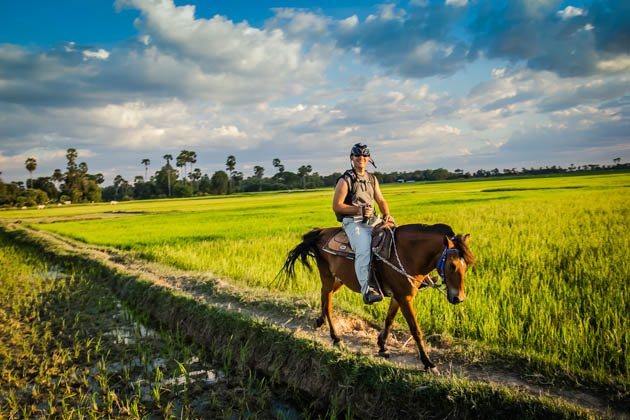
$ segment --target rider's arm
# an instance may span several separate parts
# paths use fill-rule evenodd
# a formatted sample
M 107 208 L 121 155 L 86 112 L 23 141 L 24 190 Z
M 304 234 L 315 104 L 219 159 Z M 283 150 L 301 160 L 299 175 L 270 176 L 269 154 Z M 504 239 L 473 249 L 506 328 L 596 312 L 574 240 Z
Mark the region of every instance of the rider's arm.
M 381 192 L 378 180 L 375 178 L 374 194 L 374 198 L 378 205 L 380 210 L 383 215 L 383 221 L 386 223 L 393 219 L 391 217 L 388 204 Z
M 357 216 L 362 215 L 362 211 L 361 207 L 345 204 L 344 201 L 348 193 L 348 186 L 346 182 L 341 178 L 337 183 L 334 194 L 332 206 L 335 213 L 347 215 L 352 216 Z

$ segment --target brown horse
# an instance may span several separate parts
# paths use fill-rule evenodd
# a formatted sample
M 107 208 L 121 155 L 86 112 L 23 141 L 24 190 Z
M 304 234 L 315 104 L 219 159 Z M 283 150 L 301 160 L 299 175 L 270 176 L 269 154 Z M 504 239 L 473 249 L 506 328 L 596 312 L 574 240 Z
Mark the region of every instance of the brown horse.
M 464 279 L 467 266 L 474 264 L 474 257 L 468 245 L 469 235 L 455 235 L 449 226 L 440 224 L 430 226 L 414 224 L 400 226 L 390 231 L 393 238 L 393 250 L 385 261 L 374 258 L 374 272 L 385 294 L 391 299 L 384 327 L 378 337 L 379 354 L 387 358 L 385 343 L 390 332 L 394 318 L 400 308 L 403 314 L 419 350 L 421 360 L 427 370 L 437 373 L 437 369 L 428 356 L 412 304 L 413 299 L 421 285 L 434 285 L 427 275 L 437 268 L 446 288 L 447 300 L 453 304 L 461 303 L 465 298 Z M 313 229 L 303 236 L 303 241 L 290 251 L 281 271 L 291 278 L 295 275 L 295 263 L 298 259 L 311 271 L 308 257 L 314 258 L 318 267 L 322 284 L 321 293 L 322 314 L 315 320 L 315 327 L 319 327 L 327 320 L 333 342 L 337 344 L 341 341 L 335 330 L 332 320 L 332 295 L 343 285 L 360 294 L 360 287 L 355 272 L 354 263 L 351 259 L 322 251 L 325 245 L 341 228 Z

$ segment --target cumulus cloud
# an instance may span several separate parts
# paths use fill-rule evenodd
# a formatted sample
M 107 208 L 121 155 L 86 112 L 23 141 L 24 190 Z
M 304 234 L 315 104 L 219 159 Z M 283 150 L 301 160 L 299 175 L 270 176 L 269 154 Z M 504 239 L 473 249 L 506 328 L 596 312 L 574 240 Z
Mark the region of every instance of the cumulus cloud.
M 412 2 L 408 11 L 396 8 L 395 4 L 382 5 L 379 13 L 371 15 L 361 22 L 354 16 L 336 22 L 335 36 L 339 47 L 358 53 L 365 62 L 374 63 L 407 77 L 448 76 L 465 67 L 467 63 L 481 56 L 520 62 L 533 69 L 552 71 L 563 77 L 586 76 L 602 72 L 624 71 L 628 67 L 619 64 L 618 58 L 630 53 L 630 7 L 627 2 L 617 0 L 596 2 L 584 7 L 568 6 L 558 11 L 558 0 L 540 1 L 518 0 L 502 3 L 483 1 L 470 5 L 464 0 L 451 0 L 444 2 Z
M 564 20 L 579 16 L 585 16 L 587 12 L 583 9 L 578 7 L 571 6 L 567 6 L 566 8 L 558 11 L 557 14 L 559 16 Z

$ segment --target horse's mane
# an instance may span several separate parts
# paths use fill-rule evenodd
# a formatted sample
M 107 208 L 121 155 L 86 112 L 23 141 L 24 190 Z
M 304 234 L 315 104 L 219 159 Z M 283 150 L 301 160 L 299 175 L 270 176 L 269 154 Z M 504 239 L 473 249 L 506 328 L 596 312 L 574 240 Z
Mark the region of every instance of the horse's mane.
M 450 237 L 456 236 L 451 227 L 445 224 L 435 224 L 431 225 L 423 224 L 411 224 L 409 225 L 405 225 L 410 227 L 411 229 L 418 230 L 422 232 L 426 232 L 435 233 L 442 235 L 446 235 Z
M 470 248 L 465 241 L 463 235 L 459 234 L 456 235 L 450 226 L 445 224 L 434 224 L 432 225 L 422 224 L 403 225 L 409 229 L 418 230 L 422 232 L 435 233 L 440 235 L 444 235 L 451 239 L 458 250 L 461 256 L 468 265 L 475 265 L 475 258 Z
M 464 239 L 464 235 L 458 234 L 453 239 L 453 243 L 460 253 L 460 256 L 463 258 L 467 265 L 471 266 L 475 264 L 475 259 L 473 254 L 470 248 Z

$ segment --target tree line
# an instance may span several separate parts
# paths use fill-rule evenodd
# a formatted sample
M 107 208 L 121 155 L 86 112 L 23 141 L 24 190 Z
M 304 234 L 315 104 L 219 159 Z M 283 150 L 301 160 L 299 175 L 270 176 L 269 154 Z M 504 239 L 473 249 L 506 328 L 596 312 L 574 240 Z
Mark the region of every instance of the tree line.
M 101 187 L 105 180 L 101 173 L 90 174 L 86 162 L 77 163 L 78 154 L 75 148 L 68 148 L 66 154 L 67 163 L 65 171 L 56 168 L 50 176 L 32 178 L 38 163 L 35 157 L 26 158 L 25 168 L 29 174 L 26 183 L 19 181 L 5 184 L 0 177 L 0 206 L 7 207 L 12 206 L 23 207 L 55 203 L 77 203 L 194 196 L 205 195 L 224 195 L 242 192 L 307 189 L 335 186 L 341 172 L 324 175 L 314 172 L 312 166 L 307 164 L 300 166 L 296 172 L 287 171 L 279 158 L 275 158 L 270 162 L 275 172 L 270 176 L 265 176 L 265 168 L 258 165 L 254 166 L 252 175 L 246 176 L 236 169 L 237 163 L 235 155 L 227 156 L 224 170 L 215 171 L 212 175 L 206 174 L 194 166 L 197 162 L 197 155 L 195 151 L 183 150 L 175 157 L 169 153 L 163 156 L 163 165 L 149 176 L 151 161 L 148 157 L 139 161 L 144 170 L 144 176 L 138 174 L 131 182 L 120 175 L 115 176 L 112 185 Z M 374 172 L 381 183 L 414 182 L 529 175 L 537 175 L 630 169 L 630 163 L 621 164 L 621 158 L 615 158 L 612 165 L 599 165 L 593 164 L 577 166 L 572 164 L 566 168 L 554 165 L 536 168 L 511 168 L 486 170 L 482 169 L 470 173 L 457 168 L 452 172 L 443 168 L 419 170 L 408 172 Z

